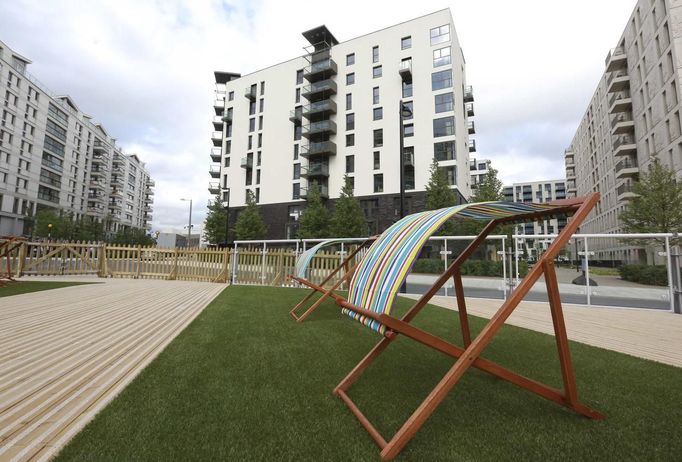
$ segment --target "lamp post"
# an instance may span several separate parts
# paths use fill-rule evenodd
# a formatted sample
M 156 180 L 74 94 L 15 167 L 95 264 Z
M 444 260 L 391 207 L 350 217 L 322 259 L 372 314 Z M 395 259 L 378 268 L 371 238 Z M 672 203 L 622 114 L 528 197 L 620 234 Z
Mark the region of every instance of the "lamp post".
M 225 232 L 225 247 L 227 247 L 228 243 L 229 223 L 228 225 L 229 219 L 229 212 L 230 192 L 230 188 L 224 188 L 223 191 L 223 199 L 221 204 L 225 210 L 226 217 Z
M 190 203 L 189 212 L 189 219 L 187 236 L 187 240 L 186 247 L 190 247 L 190 241 L 192 225 L 192 199 L 186 199 L 182 198 L 179 200 L 183 201 L 187 201 Z
M 400 190 L 400 219 L 404 218 L 405 214 L 405 197 L 404 170 L 404 120 L 412 116 L 412 111 L 408 106 L 404 104 L 402 98 L 399 102 L 399 136 L 400 141 L 399 145 L 400 153 L 400 168 L 399 172 Z
M 51 230 L 53 225 L 51 224 L 53 223 L 48 223 L 47 228 L 48 226 L 48 241 L 52 240 L 51 239 Z

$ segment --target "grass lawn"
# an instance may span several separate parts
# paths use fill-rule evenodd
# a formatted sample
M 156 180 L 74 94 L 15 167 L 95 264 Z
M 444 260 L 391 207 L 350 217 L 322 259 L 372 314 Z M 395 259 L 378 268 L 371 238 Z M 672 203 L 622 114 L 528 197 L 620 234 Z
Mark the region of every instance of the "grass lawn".
M 304 290 L 240 286 L 228 288 L 59 454 L 57 461 L 184 460 L 209 461 L 316 460 L 379 461 L 378 448 L 343 403 L 330 392 L 379 339 L 377 334 L 342 315 L 331 303 L 324 305 L 303 324 L 296 324 L 288 315 L 289 308 L 304 295 Z M 589 405 L 607 414 L 605 421 L 592 421 L 486 373 L 471 368 L 400 455 L 397 460 L 679 460 L 682 448 L 679 430 L 682 426 L 682 369 L 575 343 L 571 344 L 581 398 Z M 349 393 L 388 440 L 454 362 L 451 358 L 401 337 L 370 367 Z M 485 356 L 532 377 L 560 387 L 561 379 L 553 336 L 506 325 L 486 351 Z M 416 320 L 420 326 L 450 339 L 458 338 L 456 312 L 429 306 Z M 481 330 L 484 320 L 472 318 L 473 331 Z M 399 299 L 398 311 L 404 311 L 411 301 Z
M 0 287 L 0 297 L 4 297 L 26 293 L 60 288 L 65 287 L 88 284 L 94 284 L 90 282 L 75 282 L 41 281 L 18 281 L 14 282 L 10 282 L 7 286 Z

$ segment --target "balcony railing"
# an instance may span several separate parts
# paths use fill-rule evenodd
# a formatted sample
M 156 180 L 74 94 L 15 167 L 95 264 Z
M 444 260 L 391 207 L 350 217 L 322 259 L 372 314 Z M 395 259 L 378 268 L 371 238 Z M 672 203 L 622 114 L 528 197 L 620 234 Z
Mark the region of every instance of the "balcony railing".
M 221 117 L 221 119 L 223 122 L 230 123 L 232 122 L 232 118 L 233 118 L 232 114 L 230 111 L 226 111 Z
M 614 150 L 615 150 L 624 145 L 630 145 L 630 144 L 634 145 L 635 143 L 634 137 L 631 135 L 622 135 L 615 139 L 613 146 Z
M 473 90 L 472 86 L 465 86 L 463 95 L 464 97 L 464 102 L 466 103 L 475 101 L 474 100 Z
M 469 117 L 471 117 L 475 115 L 474 111 L 474 107 L 473 103 L 469 102 L 471 103 L 466 103 L 465 107 L 466 115 Z
M 248 157 L 242 157 L 240 163 L 241 168 L 250 169 L 253 167 L 253 159 L 254 158 L 246 156 Z
M 573 166 L 575 165 L 575 160 L 573 155 L 568 156 L 568 154 L 565 158 L 565 163 L 566 167 Z
M 567 168 L 566 171 L 567 178 L 574 178 L 576 177 L 575 173 L 575 169 L 573 168 Z
M 611 49 L 607 56 L 605 62 L 607 72 L 610 72 L 615 69 L 621 66 L 625 63 L 627 58 L 623 47 L 618 47 Z
M 617 192 L 617 196 L 620 196 L 627 193 L 634 193 L 633 183 L 629 182 L 627 182 L 617 187 L 616 192 Z
M 302 113 L 304 117 L 308 118 L 312 115 L 320 113 L 328 112 L 334 114 L 337 112 L 337 105 L 332 99 L 326 99 L 303 106 Z
M 469 152 L 476 152 L 476 144 L 475 140 L 469 140 Z
M 630 92 L 628 91 L 621 91 L 613 94 L 608 98 L 608 103 L 609 109 L 616 101 L 625 100 L 631 98 Z
M 220 191 L 219 184 L 218 182 L 209 182 L 209 186 L 208 189 L 209 193 L 214 194 L 219 194 Z
M 303 121 L 302 120 L 302 115 L 303 111 L 302 107 L 298 107 L 293 110 L 290 111 L 289 121 L 294 122 L 294 123 Z
M 323 141 L 321 142 L 313 142 L 306 145 L 301 146 L 300 151 L 300 155 L 303 157 L 307 157 L 317 155 L 324 155 L 322 154 L 335 155 L 336 153 L 336 144 L 331 141 Z
M 253 101 L 255 100 L 257 96 L 255 87 L 250 86 L 245 88 L 244 95 L 249 100 Z
M 220 162 L 222 155 L 222 149 L 219 147 L 216 147 L 212 148 L 210 153 L 211 159 L 212 161 L 216 162 Z
M 328 191 L 328 187 L 325 185 L 317 185 L 317 188 L 321 197 L 327 199 L 329 196 Z M 303 198 L 307 198 L 312 187 L 313 186 L 309 186 L 305 187 L 301 187 L 300 190 L 300 197 Z
M 611 122 L 611 127 L 614 128 L 620 123 L 633 122 L 633 120 L 632 113 L 628 112 L 626 113 L 622 113 L 614 117 L 612 117 Z
M 215 126 L 219 125 L 222 128 L 223 120 L 222 116 L 215 115 L 217 116 L 213 116 L 212 122 L 214 125 Z
M 221 172 L 221 168 L 220 165 L 211 165 L 209 168 L 209 173 L 212 178 L 219 178 Z
M 329 176 L 329 168 L 327 164 L 313 164 L 302 168 L 301 172 L 301 176 L 305 178 L 306 177 L 310 177 Z
M 414 166 L 414 153 L 404 153 L 403 156 L 403 161 L 405 166 L 415 167 Z
M 323 121 L 314 122 L 304 126 L 303 129 L 303 137 L 309 137 L 321 133 L 329 132 L 333 134 L 336 133 L 336 125 L 334 121 L 330 120 L 321 120 Z
M 218 140 L 222 141 L 222 131 L 213 131 L 211 137 L 214 140 Z
M 399 69 L 399 74 L 404 82 L 408 82 L 408 83 L 412 81 L 412 59 L 406 59 L 408 60 L 401 61 Z
M 330 79 L 326 79 L 306 85 L 302 89 L 302 96 L 308 99 L 321 94 L 335 94 L 337 91 L 337 87 L 336 82 Z
M 625 83 L 629 81 L 629 74 L 624 70 L 617 70 L 619 71 L 612 72 L 607 79 L 607 85 L 611 90 L 609 91 L 618 91 L 625 88 Z M 613 85 L 614 88 L 610 88 L 615 79 L 622 79 L 623 85 Z
M 467 121 L 467 126 L 468 134 L 475 134 L 475 126 L 474 121 L 470 121 Z
M 633 156 L 628 156 L 626 157 L 625 157 L 616 164 L 615 169 L 616 173 L 617 173 L 624 169 L 639 168 L 638 164 L 636 160 Z
M 319 74 L 330 75 L 335 75 L 337 72 L 337 65 L 333 59 L 328 58 L 313 63 L 309 66 L 304 69 L 304 77 L 308 80 L 314 76 L 319 76 Z

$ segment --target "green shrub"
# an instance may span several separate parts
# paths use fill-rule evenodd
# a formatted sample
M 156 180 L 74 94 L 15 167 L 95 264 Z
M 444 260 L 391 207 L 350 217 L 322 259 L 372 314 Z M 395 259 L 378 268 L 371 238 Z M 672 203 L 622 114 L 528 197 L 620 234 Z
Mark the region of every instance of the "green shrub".
M 502 261 L 476 260 L 467 260 L 462 265 L 461 271 L 463 276 L 502 277 L 503 273 Z M 425 274 L 442 274 L 444 270 L 443 260 L 439 258 L 425 258 L 417 260 L 411 272 Z M 519 276 L 524 277 L 528 272 L 528 263 L 523 260 L 519 260 Z
M 621 278 L 628 281 L 644 284 L 651 285 L 663 286 L 667 285 L 667 269 L 665 265 L 632 265 L 624 265 L 619 268 L 619 273 Z

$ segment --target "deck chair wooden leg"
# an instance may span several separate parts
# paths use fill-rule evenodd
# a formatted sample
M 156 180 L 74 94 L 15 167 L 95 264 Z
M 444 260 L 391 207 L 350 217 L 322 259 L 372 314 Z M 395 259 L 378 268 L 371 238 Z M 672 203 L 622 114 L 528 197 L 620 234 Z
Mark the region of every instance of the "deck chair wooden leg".
M 372 349 L 333 390 L 333 395 L 339 395 L 339 391 L 345 392 L 361 376 L 364 371 L 388 346 L 391 342 L 393 338 L 389 338 L 383 337 Z
M 291 314 L 296 318 L 297 322 L 302 322 L 315 310 L 339 287 L 347 280 L 353 275 L 354 270 L 357 265 L 355 265 L 329 289 L 323 292 L 321 297 L 309 308 L 301 315 L 298 317 L 296 317 L 292 310 Z
M 453 276 L 454 287 L 456 295 L 457 304 L 464 347 L 468 347 L 471 342 L 471 337 L 466 305 L 462 280 L 461 272 L 458 267 Z

